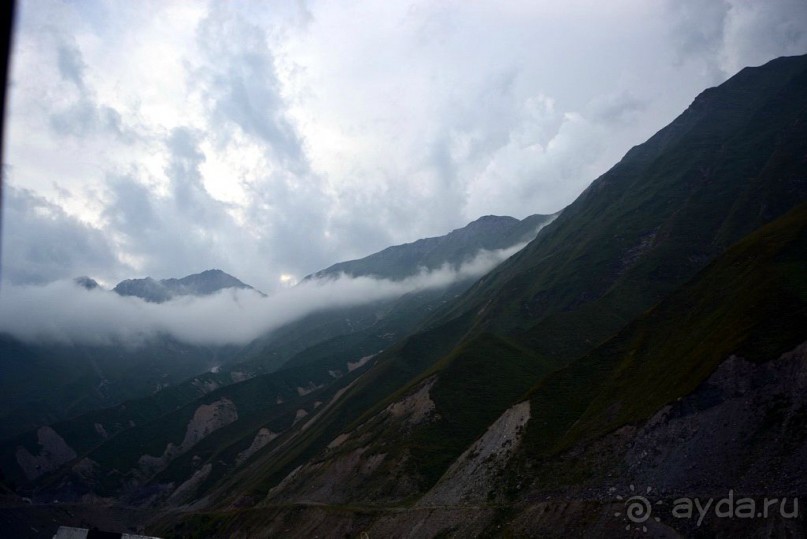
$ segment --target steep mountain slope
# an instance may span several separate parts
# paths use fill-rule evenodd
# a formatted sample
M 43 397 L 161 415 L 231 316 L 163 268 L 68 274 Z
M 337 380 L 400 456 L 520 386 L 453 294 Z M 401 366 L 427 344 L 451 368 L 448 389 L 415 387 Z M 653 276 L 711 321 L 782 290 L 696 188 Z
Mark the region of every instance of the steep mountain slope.
M 190 345 L 166 336 L 155 337 L 148 342 L 137 345 L 118 343 L 106 345 L 54 344 L 34 344 L 23 342 L 6 335 L 0 335 L 0 439 L 6 439 L 37 427 L 154 393 L 162 388 L 176 384 L 227 361 L 237 353 L 238 346 L 208 346 Z
M 454 314 L 487 306 L 478 320 L 481 325 L 505 331 L 528 329 L 557 314 L 594 309 L 586 305 L 594 303 L 625 319 L 649 306 L 692 275 L 733 242 L 780 215 L 807 196 L 802 157 L 807 129 L 803 123 L 807 102 L 804 90 L 806 57 L 777 59 L 761 67 L 744 69 L 721 86 L 704 91 L 680 117 L 643 144 L 632 149 L 616 166 L 595 181 L 536 241 L 477 284 L 464 301 L 451 306 Z
M 135 296 L 150 302 L 161 303 L 182 296 L 203 296 L 210 295 L 225 289 L 242 289 L 255 290 L 254 288 L 242 282 L 236 278 L 218 269 L 210 269 L 197 274 L 189 275 L 179 279 L 175 278 L 156 280 L 150 277 L 124 280 L 116 285 L 113 290 L 120 296 Z
M 778 220 L 751 234 L 711 264 L 691 282 L 686 284 L 657 306 L 637 319 L 616 336 L 590 353 L 548 377 L 530 391 L 531 403 L 536 412 L 527 434 L 530 450 L 538 454 L 555 453 L 579 442 L 598 437 L 622 425 L 643 421 L 663 406 L 694 391 L 727 357 L 736 356 L 752 362 L 768 361 L 794 349 L 807 340 L 807 229 L 807 206 L 806 202 Z
M 422 436 L 449 412 L 467 426 L 482 404 L 479 393 L 464 393 L 467 416 L 445 407 L 437 387 L 447 374 L 431 374 L 370 418 L 332 440 L 325 450 L 281 481 L 254 510 L 213 513 L 167 517 L 158 532 L 197 532 L 217 536 L 245 536 L 278 533 L 281 529 L 289 536 L 323 533 L 338 527 L 348 534 L 392 535 L 416 529 L 428 536 L 440 534 L 542 536 L 577 530 L 577 534 L 614 535 L 625 529 L 623 519 L 613 517 L 625 509 L 612 490 L 625 493 L 632 483 L 664 489 L 658 500 L 671 504 L 677 496 L 712 496 L 736 489 L 737 496 L 802 497 L 807 491 L 807 479 L 802 468 L 807 449 L 807 301 L 807 202 L 778 220 L 749 235 L 671 295 L 592 352 L 551 375 L 525 395 L 496 384 L 523 374 L 522 354 L 487 348 L 510 373 L 490 382 L 492 395 L 500 395 L 507 404 L 475 441 L 464 446 L 431 488 L 423 489 L 408 463 L 397 444 L 405 444 L 413 456 L 415 446 L 435 439 Z M 656 514 L 665 520 L 646 524 L 656 533 L 738 533 L 733 520 L 710 518 L 700 525 L 658 508 Z M 805 524 L 775 514 L 764 521 L 746 522 L 745 532 L 778 529 L 799 536 Z M 257 469 L 258 460 L 222 486 L 232 488 Z
M 535 384 L 604 343 L 649 308 L 694 277 L 732 243 L 806 199 L 805 160 L 807 142 L 807 57 L 779 59 L 759 68 L 744 70 L 720 87 L 704 92 L 685 113 L 645 144 L 630 151 L 621 162 L 597 181 L 532 243 L 482 279 L 456 302 L 450 302 L 429 321 L 428 329 L 399 342 L 377 357 L 374 367 L 343 396 L 334 413 L 323 419 L 298 445 L 270 459 L 258 456 L 253 466 L 221 489 L 232 490 L 237 482 L 254 492 L 264 492 L 279 503 L 307 501 L 306 484 L 328 484 L 327 496 L 312 501 L 338 503 L 372 498 L 375 493 L 386 492 L 386 501 L 400 503 L 428 490 L 469 445 Z M 434 411 L 429 421 L 405 425 L 387 421 L 384 412 L 402 397 L 418 395 L 425 389 Z M 330 474 L 330 470 L 344 470 L 349 461 L 359 468 L 372 461 L 374 465 L 347 485 Z M 355 443 L 327 449 L 340 433 L 350 433 Z M 570 395 L 576 395 L 576 379 L 565 383 Z
M 184 497 L 195 494 L 201 485 L 183 487 L 186 494 L 181 495 L 180 486 L 191 479 L 201 466 L 207 466 L 203 483 L 216 481 L 271 442 L 284 444 L 294 426 L 299 427 L 368 367 L 367 360 L 353 362 L 329 362 L 327 366 L 309 365 L 288 369 L 211 391 L 202 398 L 183 406 L 175 407 L 157 398 L 128 402 L 120 406 L 37 430 L 15 440 L 12 457 L 18 466 L 9 466 L 9 460 L 3 460 L 10 479 L 21 485 L 32 480 L 39 483 L 37 497 L 76 500 L 87 494 L 95 496 L 113 496 L 131 503 L 177 503 L 187 501 Z

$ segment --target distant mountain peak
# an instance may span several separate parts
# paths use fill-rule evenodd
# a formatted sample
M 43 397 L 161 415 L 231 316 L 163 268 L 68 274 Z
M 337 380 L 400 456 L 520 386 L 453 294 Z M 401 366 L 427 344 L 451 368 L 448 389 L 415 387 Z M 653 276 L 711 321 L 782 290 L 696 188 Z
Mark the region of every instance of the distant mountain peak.
M 81 276 L 74 279 L 74 283 L 88 290 L 96 289 L 100 287 L 99 283 L 93 279 L 87 276 Z
M 496 221 L 507 222 L 516 222 L 520 220 L 510 216 L 501 216 L 490 214 L 487 215 L 484 215 L 471 222 L 468 226 L 472 225 L 476 223 L 485 222 L 492 222 Z
M 215 269 L 211 269 L 205 270 L 195 275 L 202 276 L 221 275 L 225 275 L 229 277 L 231 277 L 231 276 L 220 269 L 214 268 Z M 187 277 L 190 277 L 195 276 L 191 275 Z
M 506 216 L 484 215 L 469 223 L 463 227 L 454 230 L 450 233 L 462 233 L 466 232 L 475 233 L 480 230 L 507 229 L 517 225 L 520 221 L 514 217 Z
M 113 291 L 122 296 L 135 296 L 150 302 L 159 303 L 164 302 L 179 296 L 204 296 L 213 294 L 221 290 L 232 288 L 237 289 L 248 289 L 260 292 L 236 278 L 219 269 L 209 269 L 196 274 L 192 274 L 181 278 L 173 278 L 158 280 L 148 277 L 137 279 L 127 279 L 117 284 Z

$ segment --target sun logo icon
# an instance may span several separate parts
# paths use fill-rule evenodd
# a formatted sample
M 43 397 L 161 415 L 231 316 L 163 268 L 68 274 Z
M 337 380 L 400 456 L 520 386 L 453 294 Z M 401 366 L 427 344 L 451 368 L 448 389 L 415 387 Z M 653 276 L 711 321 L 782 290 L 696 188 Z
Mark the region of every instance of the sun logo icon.
M 651 518 L 657 522 L 660 522 L 660 518 L 652 515 L 653 509 L 653 505 L 648 497 L 652 491 L 652 487 L 647 487 L 644 494 L 639 494 L 633 484 L 630 485 L 630 493 L 627 497 L 617 494 L 616 499 L 623 502 L 625 509 L 624 511 L 618 511 L 614 513 L 614 517 L 623 517 L 628 523 L 624 529 L 629 532 L 632 528 L 644 532 L 648 531 L 645 523 Z M 661 505 L 663 501 L 657 501 L 654 505 Z M 616 488 L 611 488 L 610 491 L 614 492 Z

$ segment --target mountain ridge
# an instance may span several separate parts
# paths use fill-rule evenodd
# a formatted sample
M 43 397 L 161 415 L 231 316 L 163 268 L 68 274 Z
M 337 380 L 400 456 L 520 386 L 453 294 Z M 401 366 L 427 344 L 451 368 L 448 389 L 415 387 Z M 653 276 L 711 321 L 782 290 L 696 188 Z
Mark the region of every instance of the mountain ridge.
M 437 269 L 445 264 L 455 268 L 468 261 L 481 250 L 498 250 L 531 240 L 540 229 L 554 219 L 558 214 L 547 215 L 535 214 L 521 220 L 507 216 L 486 215 L 444 235 L 419 239 L 413 242 L 391 246 L 363 258 L 336 263 L 322 270 L 306 276 L 304 280 L 336 275 L 343 273 L 352 277 L 367 276 L 397 280 L 414 275 L 423 269 L 428 270 Z
M 191 274 L 181 278 L 172 278 L 157 280 L 150 277 L 121 280 L 112 290 L 120 296 L 131 296 L 138 297 L 148 302 L 161 303 L 182 296 L 203 296 L 210 295 L 225 289 L 253 290 L 263 296 L 266 295 L 261 292 L 219 269 L 209 269 L 196 274 Z

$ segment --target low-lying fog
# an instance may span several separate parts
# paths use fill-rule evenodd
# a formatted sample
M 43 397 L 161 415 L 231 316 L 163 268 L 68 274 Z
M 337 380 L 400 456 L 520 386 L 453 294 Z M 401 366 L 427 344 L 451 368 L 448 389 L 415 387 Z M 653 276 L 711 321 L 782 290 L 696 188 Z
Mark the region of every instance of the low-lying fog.
M 57 342 L 83 344 L 141 343 L 156 335 L 170 335 L 183 342 L 194 344 L 245 344 L 263 334 L 318 310 L 350 306 L 386 299 L 392 299 L 411 292 L 444 287 L 460 280 L 479 277 L 522 248 L 524 243 L 506 249 L 491 251 L 482 250 L 471 260 L 458 267 L 445 266 L 431 271 L 423 271 L 405 279 L 396 281 L 365 277 L 350 277 L 343 274 L 335 278 L 308 280 L 267 297 L 250 290 L 227 289 L 213 295 L 201 297 L 183 296 L 164 303 L 150 303 L 135 297 L 124 297 L 108 290 L 99 289 L 88 290 L 72 281 L 58 281 L 42 286 L 16 286 L 5 284 L 0 288 L 0 331 L 28 342 Z

